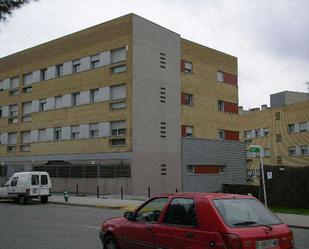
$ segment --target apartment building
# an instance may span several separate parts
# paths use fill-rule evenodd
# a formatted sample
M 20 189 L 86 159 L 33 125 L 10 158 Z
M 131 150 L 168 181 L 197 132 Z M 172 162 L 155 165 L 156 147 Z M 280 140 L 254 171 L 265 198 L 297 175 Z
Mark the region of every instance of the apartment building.
M 270 95 L 270 107 L 264 105 L 260 108 L 252 109 L 248 111 L 240 110 L 240 123 L 241 139 L 248 147 L 251 145 L 261 145 L 264 164 L 274 166 L 289 166 L 298 167 L 309 166 L 309 94 L 298 92 L 285 91 Z M 249 175 L 254 179 L 258 175 L 259 163 L 258 155 L 254 152 L 248 152 L 247 157 Z
M 74 190 L 77 184 L 82 192 L 94 192 L 98 184 L 103 193 L 118 193 L 121 186 L 128 194 L 145 194 L 150 187 L 152 193 L 171 192 L 176 190 L 195 189 L 193 179 L 218 178 L 218 183 L 229 182 L 243 182 L 245 178 L 245 148 L 239 140 L 237 69 L 237 58 L 181 38 L 180 35 L 133 14 L 129 14 L 124 16 L 17 53 L 0 59 L 0 177 L 9 177 L 14 171 L 31 170 L 47 170 L 53 179 L 53 191 Z M 187 163 L 183 163 L 184 150 L 194 152 L 200 148 L 202 142 L 206 146 L 210 144 L 219 154 L 215 157 L 197 158 L 194 154 L 187 153 Z M 219 190 L 220 185 L 211 188 L 205 182 L 203 190 Z M 230 160 L 234 153 L 237 157 L 236 161 Z M 186 182 L 190 182 L 190 188 L 185 188 Z

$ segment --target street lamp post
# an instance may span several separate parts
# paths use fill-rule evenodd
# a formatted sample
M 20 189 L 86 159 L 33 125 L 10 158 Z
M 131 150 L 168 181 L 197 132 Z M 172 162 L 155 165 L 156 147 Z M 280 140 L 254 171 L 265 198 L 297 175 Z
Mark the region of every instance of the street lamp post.
M 249 147 L 249 151 L 251 152 L 255 152 L 255 153 L 259 152 L 260 156 L 260 163 L 261 167 L 262 181 L 264 197 L 264 203 L 267 208 L 267 202 L 266 189 L 265 184 L 264 169 L 262 155 L 262 149 L 260 145 L 252 145 Z

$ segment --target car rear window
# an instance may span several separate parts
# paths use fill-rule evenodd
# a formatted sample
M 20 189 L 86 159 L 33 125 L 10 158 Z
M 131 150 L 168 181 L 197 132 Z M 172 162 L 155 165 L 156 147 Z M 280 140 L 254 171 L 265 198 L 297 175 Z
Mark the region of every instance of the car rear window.
M 48 183 L 48 179 L 47 175 L 41 175 L 41 184 L 43 185 L 47 185 Z
M 254 199 L 238 198 L 234 199 L 217 199 L 213 200 L 213 204 L 214 203 L 221 216 L 226 224 L 231 227 L 239 227 L 252 226 L 269 225 L 282 224 L 282 221 L 273 214 L 263 205 L 258 201 Z

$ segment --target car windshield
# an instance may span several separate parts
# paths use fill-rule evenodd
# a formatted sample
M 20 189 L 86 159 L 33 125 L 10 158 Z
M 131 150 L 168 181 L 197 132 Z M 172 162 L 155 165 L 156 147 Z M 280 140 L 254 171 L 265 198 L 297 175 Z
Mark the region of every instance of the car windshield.
M 244 198 L 237 198 L 233 199 L 217 199 L 213 200 L 214 203 L 221 216 L 226 224 L 231 227 L 238 227 L 259 226 L 268 226 L 278 224 L 282 224 L 282 221 L 274 215 L 263 205 L 258 201 L 254 199 Z

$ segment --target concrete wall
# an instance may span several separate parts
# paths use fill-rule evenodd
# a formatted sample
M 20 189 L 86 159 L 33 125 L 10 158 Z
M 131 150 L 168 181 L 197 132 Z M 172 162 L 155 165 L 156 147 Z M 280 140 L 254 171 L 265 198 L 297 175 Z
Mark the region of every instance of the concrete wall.
M 205 192 L 209 192 L 222 191 L 222 183 L 237 184 L 246 184 L 246 154 L 244 144 L 240 142 L 224 141 L 201 139 L 185 139 L 182 140 L 183 154 L 183 191 L 188 192 L 192 191 Z M 200 174 L 196 175 L 188 173 L 188 165 L 212 165 L 225 166 L 225 172 L 218 174 Z
M 270 95 L 270 106 L 273 107 L 277 107 L 289 105 L 294 104 L 299 102 L 308 101 L 309 99 L 309 94 L 307 93 L 298 92 L 284 91 L 285 92 L 281 92 L 273 94 Z
M 133 149 L 132 179 L 133 189 L 134 194 L 145 194 L 149 185 L 152 194 L 170 191 L 174 191 L 181 186 L 181 163 L 180 112 L 180 37 L 179 35 L 159 26 L 140 17 L 133 15 L 133 105 L 132 109 L 133 115 L 132 133 Z M 165 57 L 165 68 L 160 67 L 161 57 Z M 165 103 L 160 101 L 165 99 Z M 164 168 L 167 170 L 160 170 Z

